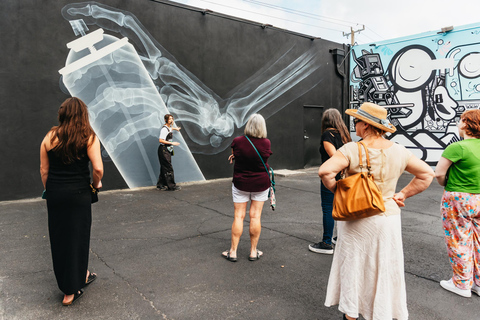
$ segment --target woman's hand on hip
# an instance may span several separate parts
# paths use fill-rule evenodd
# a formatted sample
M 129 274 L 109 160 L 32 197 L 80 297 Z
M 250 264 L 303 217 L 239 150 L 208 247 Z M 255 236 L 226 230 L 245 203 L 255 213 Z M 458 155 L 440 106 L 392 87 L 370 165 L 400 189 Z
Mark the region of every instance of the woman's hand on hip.
M 399 207 L 405 207 L 405 203 L 404 202 L 406 199 L 405 194 L 402 192 L 397 192 L 399 193 L 395 193 L 392 199 L 396 202 Z

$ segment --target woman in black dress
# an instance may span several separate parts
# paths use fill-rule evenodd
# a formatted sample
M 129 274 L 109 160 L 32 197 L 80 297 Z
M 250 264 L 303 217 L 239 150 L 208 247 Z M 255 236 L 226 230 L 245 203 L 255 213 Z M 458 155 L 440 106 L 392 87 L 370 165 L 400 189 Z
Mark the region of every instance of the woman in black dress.
M 96 274 L 88 272 L 88 264 L 91 221 L 91 195 L 89 161 L 93 165 L 93 187 L 98 189 L 102 187 L 103 166 L 100 150 L 100 143 L 89 123 L 87 106 L 79 99 L 74 97 L 66 100 L 62 103 L 58 112 L 59 125 L 52 128 L 42 141 L 40 152 L 40 173 L 46 192 L 48 216 L 48 224 L 54 272 L 59 288 L 64 294 L 63 305 L 70 305 L 83 294 L 83 287 L 95 280 Z

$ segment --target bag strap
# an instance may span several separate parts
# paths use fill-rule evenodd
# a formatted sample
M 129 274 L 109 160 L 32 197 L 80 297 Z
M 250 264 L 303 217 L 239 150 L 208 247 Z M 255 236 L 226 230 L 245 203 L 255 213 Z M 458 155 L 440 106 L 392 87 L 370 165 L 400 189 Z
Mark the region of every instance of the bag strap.
M 274 176 L 273 169 L 269 168 L 271 169 L 272 177 L 273 178 L 270 178 L 270 174 L 263 159 L 258 151 L 250 139 L 245 135 L 245 137 L 250 143 L 254 149 L 257 153 L 259 157 L 263 164 L 268 175 L 272 185 L 274 186 L 275 184 L 274 180 Z
M 361 141 L 357 142 L 357 143 L 359 150 L 359 165 L 362 172 L 363 165 L 362 160 L 362 154 L 361 147 L 362 145 L 365 149 L 366 157 L 366 166 L 368 171 L 368 175 L 371 175 L 371 169 L 369 157 L 368 150 L 367 146 L 365 145 L 363 141 Z
M 361 172 L 363 168 L 362 157 L 362 150 L 360 142 L 357 142 L 359 157 L 359 165 Z

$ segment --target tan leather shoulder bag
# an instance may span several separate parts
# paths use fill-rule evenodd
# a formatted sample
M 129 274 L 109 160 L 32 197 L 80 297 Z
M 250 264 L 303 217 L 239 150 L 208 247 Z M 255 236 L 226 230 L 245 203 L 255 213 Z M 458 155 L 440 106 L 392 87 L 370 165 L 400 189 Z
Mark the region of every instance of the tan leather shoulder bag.
M 361 172 L 345 178 L 338 181 L 336 190 L 334 194 L 334 199 L 332 215 L 334 220 L 347 221 L 369 217 L 384 212 L 385 208 L 382 194 L 375 182 L 371 170 L 368 150 L 363 142 L 357 142 L 359 153 L 359 164 Z M 363 172 L 362 153 L 362 145 L 365 149 L 366 155 L 366 164 L 367 172 Z

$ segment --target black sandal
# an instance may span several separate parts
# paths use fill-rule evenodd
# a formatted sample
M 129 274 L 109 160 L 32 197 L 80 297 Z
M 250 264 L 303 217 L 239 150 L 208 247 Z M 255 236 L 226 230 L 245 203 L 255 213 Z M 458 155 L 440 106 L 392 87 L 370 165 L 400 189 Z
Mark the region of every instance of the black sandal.
M 96 280 L 97 276 L 95 273 L 89 273 L 89 275 L 85 284 L 85 286 L 89 285 L 91 283 Z
M 256 256 L 249 256 L 249 261 L 255 261 L 261 259 L 259 258 L 263 256 L 263 252 L 262 252 L 257 249 L 256 252 Z
M 230 252 L 228 251 L 226 251 L 222 253 L 222 256 L 228 260 L 229 261 L 233 262 L 237 262 L 237 257 L 230 257 Z M 227 254 L 224 254 L 225 253 Z
M 73 297 L 72 301 L 68 302 L 62 302 L 63 306 L 69 306 L 71 305 L 82 296 L 84 292 L 80 289 L 77 293 L 74 294 L 74 299 Z

